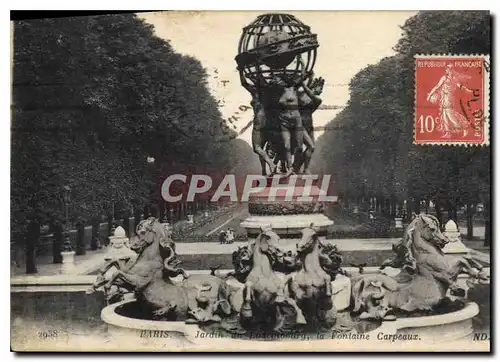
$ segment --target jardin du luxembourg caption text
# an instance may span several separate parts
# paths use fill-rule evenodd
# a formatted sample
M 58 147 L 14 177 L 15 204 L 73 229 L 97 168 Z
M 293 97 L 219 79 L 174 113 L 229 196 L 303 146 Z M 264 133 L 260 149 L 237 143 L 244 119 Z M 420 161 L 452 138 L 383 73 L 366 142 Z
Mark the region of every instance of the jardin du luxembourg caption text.
M 315 334 L 295 333 L 252 332 L 246 335 L 246 339 L 255 340 L 298 340 L 303 341 L 318 340 L 333 339 L 337 340 L 366 341 L 384 341 L 388 342 L 407 341 L 417 341 L 421 340 L 419 334 L 407 334 L 403 333 L 389 334 L 382 332 L 374 334 L 351 332 L 339 332 L 333 331 L 331 332 L 319 332 Z M 217 332 L 206 332 L 198 331 L 194 337 L 202 339 L 212 339 L 229 338 L 242 339 L 238 334 L 230 335 Z M 145 330 L 140 333 L 140 338 L 167 338 L 174 337 L 165 331 L 154 331 Z

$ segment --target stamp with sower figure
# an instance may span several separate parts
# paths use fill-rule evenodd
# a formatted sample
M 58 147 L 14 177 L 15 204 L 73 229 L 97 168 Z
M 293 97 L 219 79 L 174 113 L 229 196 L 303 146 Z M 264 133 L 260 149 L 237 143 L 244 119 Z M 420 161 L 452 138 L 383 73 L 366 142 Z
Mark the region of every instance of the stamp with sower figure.
M 416 55 L 415 60 L 415 93 L 414 144 L 481 145 L 489 145 L 489 56 L 481 55 L 460 56 L 444 55 Z

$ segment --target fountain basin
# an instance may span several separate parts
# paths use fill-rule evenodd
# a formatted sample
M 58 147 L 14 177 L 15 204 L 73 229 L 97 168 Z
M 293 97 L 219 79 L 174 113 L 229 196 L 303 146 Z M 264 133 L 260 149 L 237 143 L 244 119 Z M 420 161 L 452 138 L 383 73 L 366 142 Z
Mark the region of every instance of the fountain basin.
M 191 335 L 193 327 L 198 329 L 197 325 L 189 325 L 183 322 L 173 321 L 157 321 L 134 318 L 123 316 L 117 313 L 116 309 L 125 305 L 136 302 L 134 298 L 106 306 L 101 312 L 101 318 L 107 325 L 109 334 L 116 338 L 128 338 L 132 336 L 140 338 L 146 338 L 150 336 L 153 338 L 182 338 Z
M 397 330 L 397 334 L 410 335 L 418 335 L 422 341 L 427 343 L 442 342 L 448 342 L 465 339 L 471 336 L 473 333 L 472 319 L 479 314 L 479 308 L 477 304 L 473 302 L 467 302 L 462 309 L 457 311 L 443 314 L 428 316 L 404 318 L 399 318 L 394 321 L 389 321 L 383 322 L 381 328 L 388 328 Z
M 167 347 L 170 339 L 173 345 L 181 339 L 190 345 L 190 350 L 194 348 L 216 350 L 229 350 L 233 351 L 256 350 L 290 351 L 313 347 L 317 350 L 330 351 L 353 349 L 353 339 L 356 339 L 355 347 L 361 349 L 365 346 L 372 349 L 376 346 L 385 350 L 413 346 L 419 348 L 429 349 L 430 344 L 439 343 L 441 348 L 445 348 L 447 342 L 466 341 L 471 341 L 472 329 L 472 318 L 480 312 L 477 304 L 470 302 L 466 303 L 462 309 L 454 312 L 431 316 L 406 318 L 383 322 L 378 328 L 367 333 L 359 333 L 355 332 L 338 334 L 334 337 L 328 334 L 325 338 L 314 339 L 314 336 L 305 338 L 299 336 L 289 339 L 252 340 L 226 337 L 214 332 L 210 333 L 193 324 L 186 324 L 181 321 L 152 321 L 128 317 L 118 314 L 116 309 L 126 304 L 135 302 L 135 300 L 128 300 L 107 306 L 101 313 L 101 318 L 108 326 L 108 332 L 111 338 L 119 339 L 140 338 L 148 338 L 155 341 L 161 338 L 163 346 Z M 450 342 L 449 350 L 460 350 L 464 345 Z

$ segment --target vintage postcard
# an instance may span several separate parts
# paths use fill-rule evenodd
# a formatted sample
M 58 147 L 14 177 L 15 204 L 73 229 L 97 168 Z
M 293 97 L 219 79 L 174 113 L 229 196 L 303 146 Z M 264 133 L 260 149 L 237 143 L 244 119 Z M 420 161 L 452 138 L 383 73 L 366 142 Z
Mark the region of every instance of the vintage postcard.
M 11 350 L 16 351 L 71 351 L 148 352 L 152 351 L 341 352 L 379 351 L 490 352 L 491 320 L 490 247 L 491 227 L 490 15 L 489 11 L 283 12 L 164 11 L 12 20 L 11 85 Z

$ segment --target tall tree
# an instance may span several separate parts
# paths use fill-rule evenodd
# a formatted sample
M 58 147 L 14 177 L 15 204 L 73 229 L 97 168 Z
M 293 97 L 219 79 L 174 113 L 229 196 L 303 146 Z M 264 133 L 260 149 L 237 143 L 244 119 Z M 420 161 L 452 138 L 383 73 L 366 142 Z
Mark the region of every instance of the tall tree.
M 221 169 L 231 169 L 239 161 L 230 155 L 238 148 L 232 140 L 237 135 L 228 129 L 207 86 L 207 72 L 196 58 L 177 54 L 168 42 L 155 36 L 153 27 L 131 14 L 121 15 L 46 19 L 15 22 L 14 26 L 11 184 L 12 228 L 14 239 L 26 230 L 22 227 L 29 213 L 62 219 L 62 185 L 68 185 L 72 188 L 70 216 L 88 219 L 95 215 L 110 212 L 112 202 L 119 208 L 129 209 L 133 204 L 140 207 L 159 195 L 158 181 L 163 167 L 173 168 L 177 165 L 198 165 Z M 156 159 L 154 163 L 147 163 L 148 157 Z
M 354 76 L 350 83 L 350 99 L 346 108 L 326 127 L 337 129 L 326 133 L 318 139 L 314 163 L 317 172 L 322 169 L 334 174 L 339 190 L 342 194 L 368 197 L 373 196 L 407 201 L 417 211 L 421 200 L 434 200 L 439 215 L 441 207 L 446 207 L 450 212 L 450 217 L 456 218 L 456 211 L 459 206 L 481 202 L 489 205 L 490 173 L 490 147 L 475 147 L 469 148 L 413 145 L 414 69 L 414 55 L 436 53 L 463 54 L 488 54 L 490 47 L 490 18 L 488 12 L 468 11 L 439 12 L 433 11 L 420 13 L 408 19 L 402 27 L 403 35 L 394 48 L 396 55 L 383 59 L 375 65 L 369 65 Z

